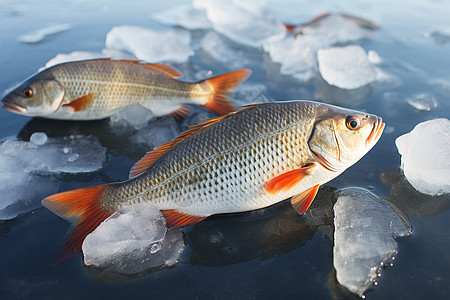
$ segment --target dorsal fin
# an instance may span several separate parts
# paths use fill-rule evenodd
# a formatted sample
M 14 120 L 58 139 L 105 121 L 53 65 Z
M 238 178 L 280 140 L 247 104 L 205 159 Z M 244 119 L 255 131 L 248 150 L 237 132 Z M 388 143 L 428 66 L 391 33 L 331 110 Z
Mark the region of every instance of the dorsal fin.
M 201 123 L 196 125 L 191 126 L 184 132 L 170 142 L 164 144 L 160 146 L 156 147 L 151 151 L 147 152 L 131 169 L 129 173 L 129 178 L 135 177 L 143 173 L 154 164 L 163 156 L 170 150 L 179 143 L 200 131 L 206 128 L 231 116 L 242 112 L 259 105 L 252 105 L 242 110 L 237 111 L 230 113 L 227 115 L 205 120 Z
M 146 63 L 148 64 L 144 64 L 144 65 L 159 71 L 173 78 L 178 78 L 183 77 L 183 76 L 180 71 L 173 67 L 169 65 L 162 63 Z

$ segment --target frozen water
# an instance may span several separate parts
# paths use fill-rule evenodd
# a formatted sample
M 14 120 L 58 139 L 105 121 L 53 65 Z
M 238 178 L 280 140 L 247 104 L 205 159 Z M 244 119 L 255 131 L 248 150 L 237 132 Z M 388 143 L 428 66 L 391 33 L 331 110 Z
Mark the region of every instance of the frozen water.
M 320 49 L 317 54 L 318 63 L 320 72 L 324 80 L 330 84 L 345 89 L 355 89 L 370 83 L 375 80 L 377 74 L 375 68 L 369 61 L 366 53 L 362 47 L 354 45 L 343 47 L 338 47 L 326 49 Z
M 260 47 L 266 42 L 268 42 L 283 39 L 286 34 L 286 28 L 280 23 L 275 22 L 268 17 L 262 15 L 254 14 L 243 7 L 239 5 L 234 5 L 225 1 L 216 1 L 213 5 L 205 4 L 207 16 L 214 30 L 226 36 L 232 40 L 238 43 L 252 47 Z
M 373 284 L 381 267 L 392 261 L 397 252 L 397 242 L 393 239 L 411 234 L 411 228 L 407 221 L 398 215 L 394 209 L 385 201 L 367 190 L 360 188 L 347 188 L 337 191 L 338 199 L 334 206 L 334 224 L 335 228 L 334 235 L 333 264 L 336 270 L 336 275 L 338 282 L 354 293 L 360 296 Z
M 144 107 L 140 105 L 136 104 L 137 105 L 128 105 L 125 109 L 114 115 L 110 117 L 110 121 L 112 126 L 116 128 L 121 127 L 131 127 L 134 129 L 139 130 L 143 128 L 147 125 L 150 120 L 154 118 L 154 116 L 152 112 Z
M 281 64 L 281 68 L 280 70 L 281 74 L 291 75 L 302 82 L 306 82 L 314 77 L 317 72 L 316 53 L 318 49 L 327 44 L 322 39 L 308 36 L 305 37 L 298 39 L 291 37 L 281 40 L 268 43 L 265 43 L 263 47 L 265 51 L 269 53 L 272 61 Z
M 154 62 L 169 61 L 182 63 L 187 61 L 194 53 L 190 45 L 191 37 L 189 31 L 175 29 L 171 30 L 156 30 L 135 26 L 128 26 L 124 25 L 115 27 L 110 30 L 106 37 L 106 48 L 130 52 L 139 59 L 148 62 Z
M 426 93 L 422 93 L 414 96 L 407 99 L 407 103 L 414 108 L 421 111 L 429 111 L 432 109 L 437 107 L 437 102 L 435 98 L 431 95 Z
M 207 29 L 211 27 L 211 24 L 207 18 L 205 10 L 199 10 L 195 9 L 188 5 L 180 5 L 171 9 L 153 14 L 153 18 L 158 21 L 165 24 L 171 25 L 175 25 L 183 27 L 191 30 L 200 29 Z
M 26 43 L 37 43 L 43 41 L 47 36 L 66 31 L 72 28 L 72 24 L 58 24 L 60 25 L 56 25 L 43 28 L 36 30 L 26 34 L 21 35 L 18 37 L 19 41 Z
M 172 116 L 165 116 L 156 119 L 152 122 L 149 123 L 148 127 L 144 130 L 140 130 L 133 134 L 130 139 L 132 143 L 138 146 L 142 146 L 146 149 L 151 150 L 155 147 L 159 146 L 165 143 L 170 141 L 181 133 L 181 131 L 177 123 Z
M 248 84 L 240 86 L 233 94 L 233 99 L 237 107 L 242 106 L 260 103 L 264 103 L 273 102 L 266 93 L 266 87 L 262 84 Z
M 423 193 L 433 195 L 441 195 L 446 193 L 450 193 L 450 129 L 450 121 L 445 118 L 440 118 L 420 123 L 410 132 L 397 138 L 395 142 L 401 157 L 401 168 L 406 178 L 411 184 L 416 189 Z
M 11 139 L 4 141 L 0 148 L 0 155 L 4 156 L 11 160 L 15 161 L 22 164 L 26 173 L 45 175 L 63 173 L 67 174 L 90 173 L 99 170 L 102 166 L 106 159 L 106 149 L 102 147 L 97 138 L 92 136 L 70 136 L 59 139 L 48 138 L 46 142 L 39 146 L 39 141 L 46 139 L 40 132 L 36 138 L 35 133 L 31 142 L 13 140 Z
M 212 30 L 205 35 L 201 41 L 201 46 L 204 51 L 212 58 L 217 62 L 225 64 L 232 69 L 242 68 L 248 61 L 247 55 L 245 50 L 241 47 L 237 47 L 231 43 L 227 39 Z
M 48 138 L 46 134 L 41 132 L 32 133 L 30 142 L 7 139 L 1 144 L 0 149 L 0 190 L 2 197 L 0 204 L 0 219 L 10 219 L 15 217 L 19 214 L 40 207 L 40 199 L 58 191 L 59 185 L 55 179 L 46 175 L 63 173 L 70 174 L 94 172 L 101 168 L 103 163 L 106 159 L 106 150 L 100 144 L 96 137 L 72 136 L 59 139 Z
M 183 250 L 184 245 L 182 237 L 182 233 L 178 230 L 167 231 L 165 220 L 160 211 L 155 207 L 147 203 L 140 203 L 129 206 L 126 206 L 122 208 L 102 223 L 90 234 L 85 239 L 82 246 L 85 264 L 123 274 L 135 274 L 143 271 L 147 269 L 166 266 L 173 266 L 177 261 L 180 254 Z

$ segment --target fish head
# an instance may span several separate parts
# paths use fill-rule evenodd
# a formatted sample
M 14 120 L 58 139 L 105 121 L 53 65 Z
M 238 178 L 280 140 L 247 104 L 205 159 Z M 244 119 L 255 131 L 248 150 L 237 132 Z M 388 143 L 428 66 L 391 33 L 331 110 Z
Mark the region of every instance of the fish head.
M 65 91 L 61 83 L 55 79 L 47 78 L 40 79 L 35 77 L 32 77 L 9 91 L 5 93 L 5 95 L 2 99 L 3 108 L 9 111 L 23 115 L 30 116 L 44 116 L 55 112 L 61 105 L 64 98 Z
M 331 171 L 336 172 L 342 172 L 361 158 L 377 143 L 384 129 L 385 125 L 380 117 L 374 115 L 356 111 L 337 108 L 332 106 L 325 109 L 317 116 L 308 144 L 313 155 L 322 166 Z

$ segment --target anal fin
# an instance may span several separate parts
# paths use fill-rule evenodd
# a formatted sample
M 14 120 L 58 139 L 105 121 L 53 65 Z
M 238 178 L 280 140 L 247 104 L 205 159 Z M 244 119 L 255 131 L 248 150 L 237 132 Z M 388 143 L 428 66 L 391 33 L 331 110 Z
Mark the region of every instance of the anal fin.
M 166 220 L 166 224 L 170 227 L 183 227 L 195 224 L 205 219 L 207 216 L 199 217 L 201 216 L 194 216 L 187 214 L 181 212 L 177 210 L 170 209 L 168 210 L 161 210 L 161 212 L 165 218 Z
M 291 203 L 293 207 L 299 214 L 303 214 L 309 207 L 313 201 L 317 193 L 319 188 L 319 184 L 316 185 L 299 194 L 292 197 L 291 199 Z
M 174 119 L 178 121 L 188 116 L 192 109 L 188 106 L 184 105 L 180 105 L 178 108 L 170 113 Z

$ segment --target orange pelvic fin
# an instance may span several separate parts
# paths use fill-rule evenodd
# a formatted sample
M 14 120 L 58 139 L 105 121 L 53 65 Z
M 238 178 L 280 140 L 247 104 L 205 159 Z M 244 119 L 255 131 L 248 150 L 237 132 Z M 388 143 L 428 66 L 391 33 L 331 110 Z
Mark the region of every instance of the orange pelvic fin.
M 161 211 L 166 220 L 166 224 L 171 227 L 183 227 L 195 224 L 203 220 L 208 217 L 204 217 L 194 216 L 180 212 L 176 210 L 163 210 Z
M 220 115 L 224 115 L 229 113 L 235 111 L 235 106 L 232 101 L 227 97 L 228 93 L 232 91 L 251 74 L 251 71 L 247 69 L 236 71 L 224 74 L 211 78 L 205 80 L 203 81 L 210 84 L 213 90 L 213 94 L 205 105 L 203 106 L 216 113 Z
M 192 109 L 188 106 L 184 105 L 180 105 L 180 107 L 175 110 L 174 111 L 170 113 L 176 120 L 179 120 L 185 118 L 190 113 Z
M 42 205 L 57 215 L 70 221 L 72 226 L 65 240 L 64 247 L 64 252 L 59 261 L 62 261 L 81 251 L 82 244 L 86 236 L 91 232 L 102 222 L 113 213 L 101 205 L 99 200 L 107 185 L 97 186 L 73 190 L 52 195 L 42 200 Z
M 266 191 L 269 195 L 273 195 L 281 191 L 287 192 L 291 189 L 307 176 L 313 172 L 313 169 L 316 165 L 314 163 L 306 165 L 307 166 L 284 173 L 274 178 L 267 183 L 265 187 Z
M 300 194 L 296 195 L 291 199 L 291 203 L 293 207 L 299 214 L 303 214 L 309 207 L 313 201 L 317 193 L 319 188 L 319 184 L 316 185 L 308 189 Z
M 285 25 L 284 26 L 288 32 L 292 32 L 296 27 L 296 25 L 284 23 L 281 25 Z
M 76 112 L 81 111 L 85 109 L 90 106 L 97 97 L 99 93 L 90 93 L 78 98 L 67 104 L 64 104 L 63 107 L 69 107 L 73 109 L 73 112 Z
M 173 78 L 178 78 L 183 77 L 183 76 L 180 71 L 173 67 L 169 65 L 162 63 L 151 63 L 149 64 L 145 64 L 145 66 L 147 66 L 159 71 Z

